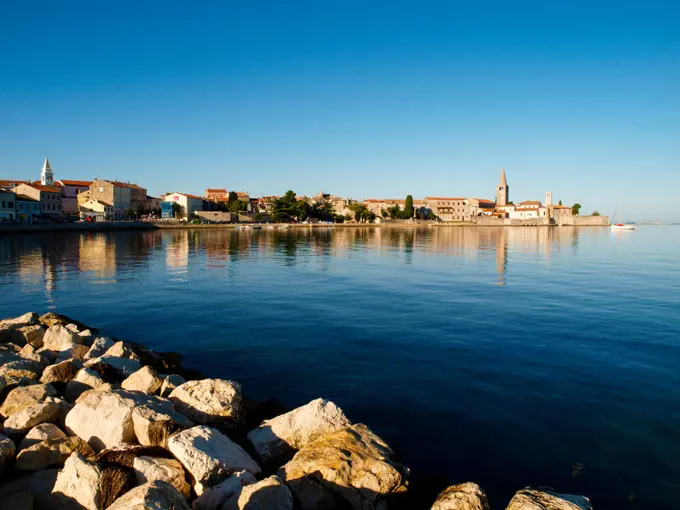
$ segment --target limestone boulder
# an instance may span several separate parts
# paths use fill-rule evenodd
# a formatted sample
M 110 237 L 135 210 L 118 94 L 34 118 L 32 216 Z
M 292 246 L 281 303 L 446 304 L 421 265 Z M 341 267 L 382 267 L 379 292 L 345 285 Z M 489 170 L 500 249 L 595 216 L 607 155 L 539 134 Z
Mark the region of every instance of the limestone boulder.
M 0 320 L 0 329 L 14 330 L 18 329 L 22 327 L 30 326 L 39 324 L 39 315 L 35 312 L 28 312 L 18 317 Z
M 132 374 L 121 383 L 121 387 L 126 390 L 133 391 L 140 391 L 149 394 L 155 394 L 160 388 L 163 382 L 154 368 L 147 365 Z
M 26 435 L 19 445 L 19 450 L 23 450 L 43 441 L 57 439 L 66 439 L 67 437 L 65 433 L 56 425 L 51 423 L 43 423 L 32 428 Z
M 6 469 L 11 465 L 14 460 L 16 449 L 15 443 L 8 437 L 0 432 L 0 478 Z
M 132 411 L 135 406 L 135 402 L 128 393 L 117 391 L 110 392 L 98 391 L 92 391 L 78 401 L 66 418 L 66 433 L 76 435 L 88 442 L 93 449 L 97 452 L 105 448 L 110 448 L 121 443 L 133 443 L 136 439 L 132 418 Z
M 101 476 L 101 470 L 97 464 L 88 460 L 78 453 L 73 453 L 66 461 L 64 467 L 59 474 L 52 491 L 53 500 L 56 508 L 97 510 L 101 510 L 101 490 L 100 486 Z
M 29 492 L 21 492 L 0 500 L 0 509 L 5 510 L 34 510 L 34 500 L 33 495 Z
M 136 361 L 140 362 L 140 358 L 130 344 L 128 344 L 122 341 L 118 341 L 111 346 L 104 354 L 104 356 L 116 357 L 136 360 Z
M 257 483 L 257 479 L 249 471 L 239 471 L 230 476 L 222 482 L 212 487 L 206 489 L 192 504 L 192 510 L 221 510 L 225 504 L 234 496 L 238 496 L 241 492 L 242 488 L 248 485 Z
M 242 448 L 216 429 L 205 426 L 196 426 L 173 435 L 168 442 L 168 450 L 178 459 L 194 481 L 194 490 L 199 497 L 207 487 L 215 486 L 237 471 L 245 470 L 257 475 L 261 470 L 260 466 Z
M 24 434 L 37 425 L 44 423 L 53 423 L 58 422 L 62 414 L 62 399 L 52 397 L 48 397 L 43 401 L 34 403 L 17 413 L 11 415 L 4 423 L 4 431 L 8 434 Z
M 582 496 L 565 494 L 560 494 L 552 491 L 527 488 L 517 492 L 508 505 L 507 510 L 592 510 L 592 506 L 588 498 Z
M 126 378 L 141 368 L 140 362 L 131 358 L 117 357 L 106 354 L 100 357 L 90 359 L 84 363 L 86 367 L 91 367 L 99 364 L 104 365 L 113 370 L 118 374 L 120 378 Z
M 386 443 L 362 424 L 356 424 L 329 434 L 303 447 L 290 462 L 279 469 L 278 474 L 290 489 L 296 501 L 296 506 L 303 510 L 322 508 L 349 508 L 357 510 L 384 506 L 386 497 L 405 490 L 407 469 L 392 460 L 393 452 Z
M 187 382 L 182 376 L 175 374 L 170 374 L 165 377 L 161 386 L 160 391 L 160 397 L 168 398 L 172 391 L 177 387 Z
M 89 352 L 89 347 L 84 344 L 78 344 L 71 348 L 58 352 L 54 363 L 59 363 L 67 360 L 74 359 L 79 361 L 83 360 L 85 355 Z
M 84 391 L 80 396 L 76 398 L 75 402 L 76 404 L 85 399 L 90 393 L 99 392 L 112 392 L 118 390 L 120 390 L 120 386 L 115 384 L 105 383 L 95 388 Z
M 59 473 L 59 469 L 45 469 L 13 478 L 13 480 L 0 484 L 0 502 L 12 496 L 23 493 L 30 493 L 34 499 L 34 506 L 35 510 L 54 510 L 58 509 L 52 497 L 52 491 Z
M 20 411 L 33 404 L 44 400 L 48 397 L 53 397 L 57 396 L 57 390 L 50 384 L 31 384 L 33 385 L 16 387 L 9 392 L 5 400 L 0 408 L 0 416 L 6 418 Z
M 51 467 L 62 466 L 72 453 L 77 452 L 86 458 L 90 458 L 94 457 L 94 452 L 87 442 L 76 436 L 72 437 L 52 439 L 45 440 L 20 451 L 16 459 L 15 468 L 27 471 L 35 471 Z
M 49 312 L 39 317 L 39 321 L 44 327 L 48 328 L 55 325 L 59 325 L 66 326 L 70 324 L 74 325 L 81 331 L 89 329 L 93 329 L 80 322 L 76 320 L 72 319 L 67 316 L 53 312 Z
M 241 418 L 242 410 L 242 399 L 241 386 L 233 381 L 218 379 L 205 379 L 201 380 L 189 381 L 175 388 L 170 394 L 169 398 L 173 403 L 178 411 L 182 413 L 196 423 L 205 424 L 219 424 L 237 421 Z
M 98 372 L 91 368 L 81 368 L 68 383 L 65 390 L 65 397 L 67 401 L 73 403 L 87 390 L 99 387 L 106 382 Z
M 163 509 L 182 510 L 190 510 L 188 503 L 175 487 L 165 481 L 155 480 L 155 481 L 142 485 L 131 490 L 115 501 L 113 505 L 109 506 L 107 510 L 159 510 Z
M 16 330 L 22 337 L 24 342 L 29 345 L 30 345 L 36 349 L 43 347 L 43 338 L 45 333 L 45 329 L 39 325 L 29 325 L 20 328 Z
M 475 483 L 468 482 L 462 484 L 451 486 L 447 488 L 439 494 L 435 502 L 430 510 L 490 510 L 486 495 L 482 489 Z
M 261 481 L 244 487 L 239 494 L 234 496 L 223 506 L 223 510 L 293 510 L 293 497 L 288 487 L 276 476 L 271 476 Z
M 134 459 L 133 468 L 136 476 L 137 484 L 142 485 L 157 480 L 165 481 L 173 485 L 187 500 L 190 496 L 190 486 L 185 477 L 185 473 L 181 463 L 174 459 L 157 458 L 146 456 L 141 456 Z
M 106 337 L 96 337 L 92 343 L 88 351 L 84 356 L 84 360 L 93 359 L 104 355 L 114 344 L 113 340 Z
M 261 425 L 249 433 L 248 437 L 261 458 L 266 463 L 277 463 L 279 465 L 291 459 L 296 451 L 315 440 L 327 434 L 351 425 L 341 409 L 332 402 L 322 399 L 316 399 L 305 405 L 269 420 L 264 421 Z
M 52 351 L 58 352 L 70 349 L 77 345 L 82 344 L 82 337 L 72 331 L 61 325 L 55 325 L 48 328 L 43 337 L 43 347 Z
M 40 381 L 43 383 L 67 383 L 74 378 L 76 374 L 81 368 L 81 362 L 76 359 L 68 359 L 70 360 L 63 361 L 57 364 L 46 367 L 41 377 Z
M 39 379 L 43 370 L 42 359 L 36 353 L 35 357 L 23 355 L 18 359 L 3 364 L 0 368 L 0 376 L 2 376 L 9 380 L 18 380 L 22 378 L 35 379 Z
M 182 430 L 192 427 L 193 423 L 183 415 L 175 410 L 172 403 L 168 400 L 153 396 L 143 397 L 137 396 L 135 406 L 132 411 L 132 419 L 135 436 L 140 444 L 146 446 L 160 446 L 166 448 L 171 435 Z

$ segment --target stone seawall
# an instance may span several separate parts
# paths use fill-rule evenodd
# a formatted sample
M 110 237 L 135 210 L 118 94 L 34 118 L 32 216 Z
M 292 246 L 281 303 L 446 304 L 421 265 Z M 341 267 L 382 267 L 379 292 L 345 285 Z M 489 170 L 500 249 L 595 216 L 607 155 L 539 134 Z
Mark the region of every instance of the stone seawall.
M 100 335 L 97 330 L 53 312 L 40 316 L 32 311 L 19 317 L 0 321 L 0 508 L 116 510 L 136 509 L 213 510 L 375 510 L 427 508 L 439 510 L 489 510 L 487 498 L 481 487 L 471 482 L 447 487 L 433 502 L 416 502 L 409 493 L 409 469 L 395 460 L 393 450 L 365 424 L 353 423 L 335 403 L 319 398 L 287 412 L 275 403 L 258 404 L 247 399 L 238 381 L 203 378 L 199 372 L 183 368 L 179 354 L 154 352 L 138 344 Z M 528 488 L 518 491 L 507 506 L 507 510 L 583 510 L 592 508 L 587 498 Z
M 51 232 L 93 232 L 104 231 L 127 230 L 148 230 L 156 228 L 153 224 L 144 222 L 96 222 L 92 223 L 82 222 L 76 222 L 74 223 L 51 223 L 24 225 L 0 224 L 0 233 L 28 233 Z

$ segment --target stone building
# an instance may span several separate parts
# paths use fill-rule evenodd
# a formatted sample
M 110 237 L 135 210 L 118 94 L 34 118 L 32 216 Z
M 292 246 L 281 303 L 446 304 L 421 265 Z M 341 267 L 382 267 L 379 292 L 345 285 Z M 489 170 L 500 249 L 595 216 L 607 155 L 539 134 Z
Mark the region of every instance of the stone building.
M 470 218 L 466 213 L 466 199 L 459 197 L 430 197 L 426 196 L 424 199 L 428 207 L 437 217 L 443 221 L 465 221 Z
M 40 212 L 47 217 L 62 217 L 61 193 L 60 189 L 54 186 L 44 185 L 40 183 L 33 183 L 29 184 L 21 184 L 12 189 L 18 195 L 24 195 L 40 203 Z
M 205 198 L 210 201 L 218 203 L 221 202 L 227 202 L 228 200 L 229 192 L 224 188 L 209 188 L 205 190 Z
M 112 219 L 117 220 L 125 219 L 128 210 L 132 209 L 131 187 L 118 182 L 99 179 L 95 179 L 87 192 L 78 194 L 78 201 L 79 207 L 83 205 L 89 200 L 95 200 L 107 204 L 111 204 L 114 210 Z M 147 194 L 144 193 L 144 200 Z

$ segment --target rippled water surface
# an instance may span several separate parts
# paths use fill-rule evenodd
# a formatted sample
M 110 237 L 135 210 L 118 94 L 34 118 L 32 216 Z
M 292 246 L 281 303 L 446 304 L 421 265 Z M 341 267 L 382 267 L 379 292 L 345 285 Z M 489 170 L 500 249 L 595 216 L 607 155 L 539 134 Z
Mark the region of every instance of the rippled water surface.
M 295 407 L 321 395 L 337 402 L 353 421 L 364 421 L 387 440 L 412 469 L 415 490 L 438 490 L 446 483 L 475 480 L 488 491 L 495 508 L 503 508 L 515 490 L 532 483 L 591 496 L 596 508 L 679 508 L 680 490 L 680 227 L 648 226 L 633 232 L 612 233 L 605 229 L 487 228 L 376 229 L 365 228 L 238 232 L 223 230 L 190 230 L 88 234 L 7 235 L 0 237 L 0 316 L 14 316 L 29 310 L 56 310 L 101 328 L 105 333 L 185 354 L 185 366 L 200 368 L 206 375 L 239 380 L 251 398 L 275 397 Z

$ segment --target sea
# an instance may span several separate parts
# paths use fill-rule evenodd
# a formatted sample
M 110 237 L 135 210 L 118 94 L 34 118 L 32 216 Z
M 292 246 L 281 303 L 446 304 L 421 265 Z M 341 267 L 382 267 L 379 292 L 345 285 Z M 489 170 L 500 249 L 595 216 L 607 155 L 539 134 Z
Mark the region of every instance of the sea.
M 105 334 L 145 344 L 152 349 L 182 353 L 185 367 L 201 370 L 206 376 L 238 380 L 249 398 L 263 401 L 274 397 L 290 409 L 322 396 L 335 402 L 353 422 L 363 422 L 392 446 L 399 460 L 411 469 L 411 489 L 428 502 L 446 485 L 473 480 L 485 489 L 494 508 L 504 508 L 516 490 L 533 485 L 590 497 L 596 509 L 678 509 L 680 499 L 680 226 L 650 226 L 630 232 L 612 232 L 606 228 L 540 227 L 318 228 L 250 230 L 198 229 L 96 233 L 0 234 L 0 317 L 15 316 L 31 310 L 60 312 L 99 328 Z

